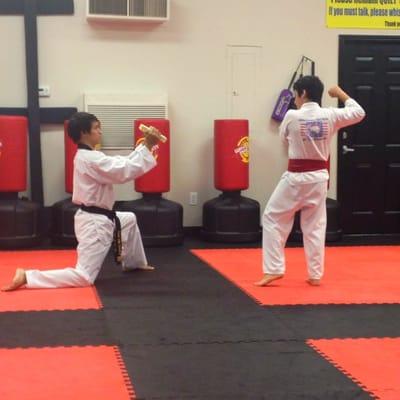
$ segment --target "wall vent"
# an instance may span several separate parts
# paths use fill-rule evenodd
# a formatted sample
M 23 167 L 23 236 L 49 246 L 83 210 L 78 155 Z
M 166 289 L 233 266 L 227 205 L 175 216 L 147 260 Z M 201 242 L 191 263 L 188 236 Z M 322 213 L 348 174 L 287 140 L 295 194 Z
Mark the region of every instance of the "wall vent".
M 96 115 L 101 122 L 102 128 L 102 149 L 119 149 L 133 149 L 133 126 L 135 119 L 142 118 L 152 118 L 167 119 L 168 115 L 167 94 L 147 94 L 127 93 L 125 94 L 84 94 L 84 105 L 85 111 Z
M 140 21 L 159 21 L 161 22 L 169 20 L 169 4 L 170 0 L 87 0 L 87 20 L 103 20 Z

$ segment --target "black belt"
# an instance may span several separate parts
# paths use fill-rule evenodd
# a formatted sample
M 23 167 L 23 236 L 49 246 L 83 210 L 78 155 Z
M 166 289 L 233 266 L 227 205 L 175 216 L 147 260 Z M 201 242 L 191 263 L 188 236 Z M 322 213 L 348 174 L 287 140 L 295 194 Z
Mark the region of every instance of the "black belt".
M 115 211 L 110 210 L 94 206 L 89 206 L 81 205 L 80 208 L 83 211 L 94 214 L 99 214 L 108 217 L 111 221 L 115 222 L 115 228 L 113 234 L 113 245 L 115 260 L 119 265 L 122 261 L 122 242 L 121 223 Z

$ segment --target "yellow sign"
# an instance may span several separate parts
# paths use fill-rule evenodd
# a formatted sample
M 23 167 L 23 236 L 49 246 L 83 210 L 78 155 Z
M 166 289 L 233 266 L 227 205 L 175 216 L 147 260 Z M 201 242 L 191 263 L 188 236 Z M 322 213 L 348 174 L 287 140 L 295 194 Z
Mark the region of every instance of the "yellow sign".
M 332 28 L 351 28 L 374 29 L 386 29 L 391 30 L 396 29 L 400 29 L 400 0 L 326 0 L 326 15 L 327 27 Z

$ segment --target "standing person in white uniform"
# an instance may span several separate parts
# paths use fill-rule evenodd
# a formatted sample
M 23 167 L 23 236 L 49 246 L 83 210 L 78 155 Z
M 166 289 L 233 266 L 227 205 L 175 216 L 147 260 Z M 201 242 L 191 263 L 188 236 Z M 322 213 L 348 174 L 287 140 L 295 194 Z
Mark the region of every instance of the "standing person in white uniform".
M 124 271 L 136 269 L 149 270 L 155 269 L 148 265 L 135 215 L 129 212 L 112 212 L 114 201 L 113 184 L 122 183 L 132 180 L 146 173 L 156 165 L 156 161 L 151 152 L 152 147 L 158 143 L 159 132 L 154 129 L 152 133 L 145 136 L 144 144 L 138 146 L 127 156 L 118 156 L 110 157 L 94 148 L 101 142 L 101 128 L 99 120 L 93 114 L 78 112 L 71 117 L 68 128 L 68 133 L 72 140 L 79 145 L 74 161 L 74 173 L 73 196 L 72 201 L 80 207 L 75 216 L 75 231 L 78 242 L 77 253 L 77 263 L 75 268 L 69 268 L 45 271 L 17 269 L 13 282 L 1 290 L 8 291 L 14 290 L 24 285 L 28 288 L 42 288 L 81 287 L 93 284 L 99 272 L 111 245 L 114 240 L 114 250 Z
M 301 225 L 308 272 L 308 283 L 315 286 L 319 286 L 324 270 L 324 262 L 326 223 L 326 208 L 327 186 L 329 177 L 328 168 L 328 163 L 331 141 L 334 134 L 341 128 L 360 122 L 365 117 L 365 112 L 361 106 L 338 86 L 333 87 L 327 92 L 331 97 L 339 99 L 346 106 L 342 108 L 320 108 L 324 86 L 317 76 L 303 76 L 294 85 L 296 110 L 289 110 L 286 115 L 280 127 L 280 137 L 288 146 L 289 163 L 287 172 L 285 172 L 268 202 L 262 218 L 263 232 L 263 267 L 264 277 L 254 285 L 265 286 L 278 279 L 284 278 L 285 270 L 284 246 L 293 225 L 295 213 L 301 210 Z

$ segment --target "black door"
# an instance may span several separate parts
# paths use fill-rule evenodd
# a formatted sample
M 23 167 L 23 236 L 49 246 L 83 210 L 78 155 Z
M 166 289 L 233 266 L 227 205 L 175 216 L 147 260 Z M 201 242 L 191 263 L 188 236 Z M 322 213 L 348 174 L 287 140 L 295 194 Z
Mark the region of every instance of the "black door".
M 342 228 L 345 233 L 378 234 L 400 233 L 400 36 L 350 36 L 344 35 L 340 37 L 339 58 L 339 84 L 365 108 L 367 115 L 362 123 L 342 130 L 338 138 L 338 199 L 341 209 Z

